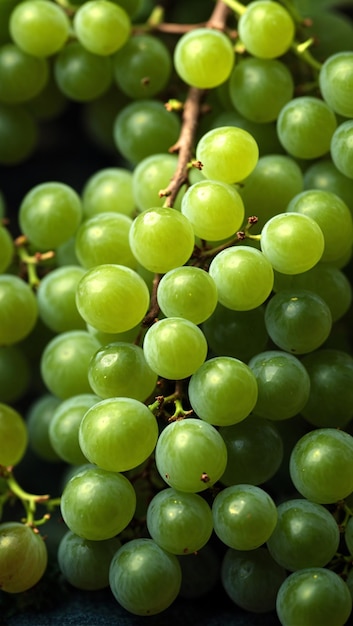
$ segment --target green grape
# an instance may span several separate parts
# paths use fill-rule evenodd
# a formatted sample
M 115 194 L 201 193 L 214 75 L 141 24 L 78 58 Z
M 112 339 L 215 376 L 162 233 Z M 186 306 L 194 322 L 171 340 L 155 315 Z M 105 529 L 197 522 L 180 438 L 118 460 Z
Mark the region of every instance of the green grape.
M 250 368 L 243 362 L 232 357 L 225 356 L 208 359 L 190 378 L 188 389 L 189 401 L 195 413 L 203 420 L 211 424 L 221 426 L 229 426 L 244 420 L 252 411 L 257 403 L 258 391 L 256 379 Z
M 117 212 L 131 217 L 135 208 L 135 201 L 133 195 L 133 173 L 127 169 L 120 167 L 107 167 L 97 171 L 88 178 L 85 183 L 81 194 L 83 214 L 84 219 L 90 218 L 97 214 L 108 212 Z
M 82 215 L 82 208 L 80 199 L 76 191 L 70 186 L 62 182 L 52 181 L 38 184 L 25 194 L 19 208 L 19 223 L 22 233 L 26 235 L 31 244 L 42 250 L 47 250 L 54 248 L 68 240 L 76 231 L 80 223 Z
M 267 492 L 260 487 L 248 484 L 239 484 L 226 487 L 217 494 L 213 502 L 212 510 L 215 534 L 227 546 L 237 550 L 253 550 L 264 544 L 269 538 L 276 527 L 277 519 L 277 509 L 275 503 Z
M 158 439 L 155 452 L 156 465 L 159 473 L 165 482 L 171 487 L 179 491 L 194 493 L 204 491 L 216 483 L 223 473 L 226 465 L 227 455 L 225 443 L 215 427 L 197 418 L 189 418 L 172 422 L 163 429 Z
M 209 268 L 209 272 L 216 284 L 218 295 L 218 301 L 225 307 L 238 311 L 247 311 L 256 308 L 265 302 L 272 290 L 273 284 L 273 271 L 270 263 L 261 251 L 242 245 L 230 247 L 218 253 L 213 259 Z
M 31 288 L 26 282 L 17 276 L 10 274 L 0 274 L 0 300 L 1 304 L 0 311 L 0 345 L 10 345 L 18 342 L 28 336 L 34 327 L 38 317 L 38 307 L 36 297 Z
M 353 242 L 353 223 L 352 214 L 350 210 L 343 200 L 338 196 L 330 191 L 318 190 L 304 190 L 292 198 L 287 207 L 286 212 L 294 212 L 308 216 L 315 220 L 322 230 L 324 237 L 324 250 L 320 260 L 326 262 L 333 262 L 341 257 L 344 252 L 351 250 Z
M 335 555 L 338 549 L 340 540 L 340 534 L 337 522 L 333 516 L 323 505 L 312 502 L 303 498 L 295 498 L 281 503 L 277 508 L 278 516 L 276 528 L 267 542 L 267 546 L 271 555 L 281 566 L 290 571 L 312 567 L 323 567 L 328 564 Z
M 30 360 L 19 345 L 8 345 L 6 346 L 0 346 L 0 402 L 11 404 L 23 398 L 29 389 L 32 377 Z
M 351 97 L 351 93 L 353 88 L 353 51 L 347 50 L 330 55 L 324 62 L 319 73 L 319 83 L 321 94 L 328 105 L 338 114 L 345 117 L 353 117 L 353 106 Z
M 353 551 L 353 531 L 352 533 L 353 527 L 353 518 L 351 517 L 350 517 L 345 527 L 344 534 L 344 540 L 348 550 L 351 555 L 352 555 Z
M 88 0 L 78 8 L 73 19 L 73 28 L 77 38 L 83 47 L 94 54 L 106 56 L 112 55 L 124 45 L 130 34 L 131 24 L 129 15 L 120 5 L 108 0 Z
M 313 567 L 291 573 L 282 584 L 278 592 L 276 603 L 276 611 L 282 626 L 290 626 L 294 624 L 310 624 L 310 626 L 345 626 L 352 610 L 352 599 L 347 585 L 341 577 L 333 571 L 325 568 L 317 568 Z
M 60 570 L 65 579 L 75 588 L 92 591 L 93 590 L 103 589 L 109 586 L 109 572 L 110 564 L 114 555 L 121 546 L 121 542 L 119 538 L 113 537 L 109 539 L 98 541 L 91 541 L 78 536 L 68 530 L 61 540 L 58 549 L 57 557 Z
M 27 53 L 39 57 L 47 57 L 53 55 L 63 48 L 68 39 L 70 30 L 70 20 L 66 14 L 58 4 L 44 0 L 28 0 L 18 4 L 11 13 L 9 25 L 11 36 L 15 43 Z
M 49 391 L 58 397 L 63 400 L 75 395 L 89 393 L 93 392 L 88 381 L 88 368 L 90 360 L 93 355 L 100 346 L 99 342 L 87 331 L 83 330 L 73 330 L 60 333 L 52 338 L 46 345 L 41 355 L 40 366 L 41 375 L 44 383 Z
M 179 597 L 187 599 L 198 599 L 213 591 L 219 581 L 221 565 L 220 557 L 214 546 L 210 542 L 194 554 L 179 555 L 178 558 L 181 568 L 182 574 L 182 580 Z
M 191 222 L 177 210 L 167 207 L 155 207 L 140 213 L 134 220 L 129 233 L 129 239 L 132 252 L 139 263 L 151 272 L 165 273 L 186 263 L 194 250 L 194 232 Z M 174 240 L 175 244 L 171 245 Z
M 32 115 L 21 105 L 9 105 L 0 103 L 0 164 L 11 165 L 18 164 L 24 161 L 33 153 L 38 141 L 38 127 Z
M 332 320 L 336 321 L 345 315 L 349 309 L 352 301 L 352 289 L 349 281 L 346 275 L 339 269 L 330 263 L 323 263 L 319 262 L 316 266 L 304 273 L 293 275 L 280 274 L 275 272 L 274 291 L 280 291 L 284 289 L 304 289 L 314 292 L 325 300 L 331 311 Z
M 81 422 L 86 412 L 93 406 L 100 401 L 99 397 L 91 393 L 73 395 L 62 401 L 55 409 L 49 424 L 49 429 L 48 433 L 50 442 L 57 455 L 64 461 L 72 465 L 80 465 L 87 462 L 87 458 L 84 454 L 79 444 L 79 430 Z
M 107 398 L 120 397 L 134 398 L 136 400 L 143 402 L 153 393 L 157 383 L 157 375 L 149 366 L 146 361 L 143 350 L 140 346 L 121 341 L 117 341 L 103 346 L 94 354 L 89 364 L 88 377 L 91 386 L 94 392 L 103 399 Z
M 155 417 L 148 407 L 136 399 L 125 397 L 115 397 L 102 400 L 87 410 L 80 424 L 79 431 L 79 441 L 81 449 L 89 461 L 108 471 L 119 472 L 124 472 L 136 467 L 145 461 L 151 454 L 156 446 L 158 435 L 158 425 Z
M 221 577 L 222 585 L 230 599 L 238 606 L 247 611 L 261 614 L 275 610 L 277 591 L 287 576 L 285 570 L 275 562 L 264 546 L 253 550 L 237 550 L 230 548 L 226 551 L 222 560 Z
M 291 479 L 296 489 L 304 498 L 320 504 L 329 504 L 345 498 L 353 491 L 353 438 L 350 434 L 343 431 L 328 427 L 314 429 L 303 435 L 294 446 L 291 453 L 289 466 Z M 336 480 L 339 475 L 341 480 Z
M 331 160 L 326 158 L 315 162 L 308 167 L 304 173 L 304 189 L 308 190 L 319 189 L 332 192 L 339 196 L 347 205 L 353 214 L 353 181 L 340 172 Z
M 269 154 L 259 158 L 257 165 L 251 174 L 247 177 L 239 191 L 244 203 L 247 217 L 255 216 L 259 219 L 254 227 L 257 231 L 262 229 L 266 222 L 276 214 L 284 212 L 290 200 L 303 190 L 303 174 L 297 162 L 291 157 L 287 155 L 275 154 Z
M 284 274 L 297 274 L 305 272 L 313 267 L 319 262 L 324 252 L 325 242 L 323 233 L 319 225 L 314 219 L 307 215 L 292 212 L 290 213 L 280 213 L 268 220 L 263 228 L 261 232 L 261 249 L 265 258 L 267 258 L 275 270 Z
M 225 82 L 229 77 L 233 67 L 235 56 L 232 43 L 228 36 L 224 33 L 215 29 L 202 27 L 191 30 L 180 37 L 174 51 L 174 65 L 177 73 L 182 80 L 189 85 L 202 89 L 211 89 Z
M 251 414 L 242 422 L 229 426 L 220 427 L 219 431 L 227 447 L 227 464 L 225 470 L 220 479 L 221 483 L 226 486 L 243 483 L 258 485 L 268 481 L 277 471 L 281 464 L 284 454 L 282 438 L 276 426 L 272 421 Z
M 124 342 L 131 343 L 135 342 L 140 334 L 141 330 L 141 325 L 139 324 L 128 330 L 121 333 L 108 333 L 100 331 L 93 327 L 87 324 L 87 329 L 90 334 L 98 341 L 101 347 L 111 343 L 120 342 Z
M 85 220 L 79 227 L 76 233 L 75 240 L 75 252 L 78 260 L 81 266 L 87 269 L 103 264 L 120 264 L 135 269 L 137 264 L 136 260 L 131 250 L 129 242 L 129 234 L 131 226 L 133 222 L 131 218 L 126 215 L 116 212 L 99 213 Z
M 85 273 L 85 269 L 77 265 L 66 265 L 62 267 L 55 268 L 44 276 L 40 282 L 37 291 L 37 296 L 39 315 L 43 322 L 52 330 L 57 333 L 79 329 L 87 329 L 84 321 L 78 312 L 75 299 L 76 295 L 76 289 L 79 281 Z
M 128 96 L 134 99 L 145 98 L 150 98 L 161 92 L 167 85 L 171 75 L 172 69 L 172 61 L 170 51 L 164 42 L 155 36 L 147 34 L 139 34 L 130 38 L 120 50 L 113 55 L 113 68 L 114 78 L 119 88 Z
M 273 420 L 284 420 L 293 417 L 303 409 L 308 401 L 310 390 L 310 378 L 305 368 L 296 356 L 280 350 L 268 350 L 253 357 L 249 362 L 249 366 L 256 379 L 258 388 L 258 397 L 254 409 L 254 415 Z
M 28 433 L 25 421 L 20 413 L 9 405 L 2 402 L 0 404 L 0 465 L 7 467 L 17 465 L 24 455 L 27 448 L 28 440 Z
M 205 336 L 197 325 L 187 319 L 176 317 L 169 317 L 158 321 L 149 328 L 144 336 L 143 347 L 145 358 L 150 368 L 160 376 L 167 379 L 174 380 L 180 380 L 190 376 L 204 363 L 207 353 L 207 342 Z
M 302 362 L 307 371 L 310 378 L 310 392 L 307 404 L 303 408 L 301 412 L 307 421 L 317 427 L 344 428 L 353 417 L 353 390 L 350 383 L 353 371 L 353 357 L 348 353 L 335 349 L 327 349 L 318 350 L 303 357 Z
M 202 330 L 207 340 L 210 349 L 217 356 L 229 356 L 237 358 L 246 362 L 253 356 L 264 349 L 267 343 L 268 337 L 264 321 L 264 306 L 260 306 L 254 309 L 247 311 L 234 311 L 225 307 L 219 303 L 214 312 L 202 325 Z
M 69 43 L 56 55 L 53 68 L 55 79 L 60 90 L 69 100 L 80 102 L 88 102 L 96 99 L 107 91 L 112 83 L 113 78 L 111 61 L 110 57 L 102 56 L 96 54 L 86 49 L 79 41 L 74 41 Z
M 257 143 L 250 133 L 243 129 L 231 126 L 225 126 L 212 129 L 205 134 L 199 141 L 196 147 L 196 159 L 202 163 L 202 171 L 205 177 L 227 183 L 235 183 L 243 180 L 253 171 L 258 161 L 259 149 Z
M 225 239 L 235 234 L 240 228 L 244 219 L 244 207 L 242 199 L 236 188 L 232 185 L 219 181 L 205 180 L 197 182 L 190 186 L 182 198 L 181 207 L 182 214 L 188 218 L 192 225 L 196 236 L 208 241 L 213 241 Z
M 303 354 L 311 352 L 321 346 L 329 336 L 332 328 L 332 318 L 330 310 L 325 301 L 314 292 L 302 289 L 281 290 L 273 296 L 266 306 L 265 317 L 265 322 L 268 334 L 278 348 L 296 354 Z
M 337 120 L 334 112 L 326 103 L 318 98 L 309 96 L 303 96 L 294 98 L 282 107 L 277 120 L 277 129 L 279 140 L 287 152 L 294 157 L 306 160 L 314 159 L 325 155 L 329 153 L 331 140 L 334 132 L 337 126 Z
M 254 122 L 265 123 L 276 120 L 283 106 L 293 98 L 294 92 L 294 82 L 291 72 L 283 62 L 276 59 L 262 59 L 250 57 L 236 64 L 229 79 L 229 92 L 233 106 L 246 118 Z
M 30 405 L 26 414 L 26 420 L 28 432 L 29 444 L 30 449 L 41 459 L 48 462 L 57 462 L 62 460 L 52 446 L 49 435 L 49 427 L 55 411 L 62 401 L 51 393 L 44 393 L 33 401 Z
M 117 472 L 110 472 L 100 468 L 89 466 L 83 466 L 69 479 L 64 488 L 61 499 L 61 513 L 65 523 L 72 532 L 85 539 L 95 541 L 99 541 L 115 537 L 127 527 L 134 515 L 136 503 L 136 496 L 133 486 L 125 476 Z
M 144 280 L 132 269 L 125 266 L 113 264 L 102 264 L 87 271 L 78 284 L 76 295 L 76 302 L 79 312 L 85 321 L 102 332 L 113 333 L 123 332 L 131 329 L 141 322 L 147 311 L 150 298 L 148 288 Z
M 46 544 L 42 536 L 28 525 L 17 522 L 5 522 L 0 525 L 0 549 L 1 553 L 0 570 L 0 585 L 3 592 L 18 594 L 32 588 L 42 577 L 46 570 L 48 559 Z
M 174 554 L 185 555 L 197 552 L 209 541 L 213 530 L 213 520 L 210 506 L 200 494 L 180 492 L 172 488 L 166 488 L 159 492 L 153 497 L 148 506 L 146 521 L 148 531 L 155 542 L 166 551 Z
M 353 179 L 353 168 L 352 164 L 353 160 L 353 120 L 347 120 L 339 125 L 332 136 L 331 143 L 331 154 L 332 160 L 339 171 L 351 180 Z
M 49 73 L 49 67 L 46 59 L 38 58 L 30 55 L 14 44 L 9 43 L 0 47 L 0 101 L 11 104 L 25 102 L 36 96 L 44 87 L 48 79 Z
M 198 325 L 210 317 L 214 311 L 217 305 L 217 290 L 215 282 L 208 272 L 198 267 L 186 266 L 182 266 L 171 270 L 162 276 L 157 289 L 157 298 L 159 306 L 166 317 L 180 317 L 185 318 Z
M 177 141 L 180 130 L 180 120 L 176 114 L 167 110 L 162 102 L 150 99 L 142 99 L 126 105 L 118 114 L 115 119 L 113 129 L 113 136 L 116 147 L 123 157 L 132 163 L 137 164 L 143 159 L 153 154 L 162 153 L 167 153 L 170 147 Z
M 244 12 L 240 17 L 238 23 L 238 30 L 240 39 L 249 53 L 253 56 L 266 59 L 271 59 L 282 56 L 290 47 L 294 37 L 295 31 L 295 25 L 290 14 L 284 7 L 277 3 L 266 0 L 256 0 L 249 3 Z
M 280 143 L 277 134 L 275 122 L 261 123 L 253 122 L 246 118 L 237 111 L 233 110 L 230 111 L 226 110 L 220 112 L 213 117 L 211 122 L 207 128 L 207 130 L 219 127 L 228 126 L 232 126 L 239 127 L 248 132 L 252 135 L 258 145 L 260 157 L 268 154 L 279 154 L 284 153 L 284 149 Z M 202 120 L 201 118 L 199 127 L 202 128 Z M 228 109 L 230 105 L 226 105 Z
M 175 600 L 179 592 L 181 584 L 181 569 L 177 557 L 165 551 L 150 538 L 136 538 L 127 542 L 117 551 L 112 560 L 109 574 L 110 588 L 117 602 L 128 611 L 135 615 L 148 616 L 160 613 L 169 607 Z

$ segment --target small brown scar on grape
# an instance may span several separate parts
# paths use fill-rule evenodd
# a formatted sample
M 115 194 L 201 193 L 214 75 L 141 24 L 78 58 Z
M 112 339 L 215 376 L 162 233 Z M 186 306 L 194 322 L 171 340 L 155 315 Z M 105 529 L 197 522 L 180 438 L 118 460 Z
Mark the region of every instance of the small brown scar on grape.
M 205 472 L 204 471 L 201 475 L 201 481 L 205 483 L 207 483 L 211 480 L 210 479 L 209 475 Z

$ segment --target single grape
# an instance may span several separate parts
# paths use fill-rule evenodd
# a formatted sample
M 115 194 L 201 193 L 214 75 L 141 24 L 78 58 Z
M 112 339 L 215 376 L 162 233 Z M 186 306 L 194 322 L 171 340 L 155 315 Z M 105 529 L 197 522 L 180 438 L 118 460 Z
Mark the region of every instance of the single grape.
M 49 76 L 49 66 L 46 59 L 35 57 L 25 52 L 19 47 L 12 43 L 8 43 L 0 47 L 0 101 L 11 104 L 16 103 L 26 102 L 33 98 L 43 90 Z
M 295 31 L 295 25 L 290 14 L 282 5 L 266 0 L 256 0 L 249 3 L 245 10 L 241 15 L 238 21 L 238 26 L 239 36 L 247 51 L 253 56 L 261 58 L 270 59 L 276 58 L 282 56 L 290 47 L 294 37 Z
M 85 48 L 79 41 L 72 41 L 61 50 L 55 57 L 53 70 L 55 79 L 60 91 L 70 100 L 81 102 L 89 102 L 96 99 L 100 96 L 107 92 L 113 81 L 113 77 L 111 61 L 110 57 L 98 55 Z
M 116 212 L 113 211 L 109 212 L 101 212 L 83 221 L 76 232 L 75 241 L 75 251 L 77 258 L 82 266 L 87 269 L 106 263 L 119 264 L 135 269 L 137 264 L 129 243 L 129 233 L 133 221 L 129 216 Z
M 32 588 L 42 577 L 46 570 L 48 559 L 48 555 L 45 541 L 41 535 L 33 530 L 29 525 L 17 522 L 5 522 L 0 525 L 0 549 L 1 553 L 0 568 L 0 585 L 3 592 L 18 594 Z
M 28 1 L 18 3 L 11 13 L 9 25 L 11 36 L 15 43 L 27 53 L 39 57 L 48 57 L 53 55 L 63 48 L 68 39 L 70 30 L 70 21 L 64 10 L 57 4 L 43 0 L 26 0 Z
M 38 306 L 36 297 L 28 283 L 17 276 L 12 274 L 0 274 L 0 300 L 1 304 L 0 313 L 0 345 L 9 345 L 17 343 L 27 337 L 31 332 L 35 325 L 38 318 Z
M 333 134 L 331 141 L 331 156 L 335 165 L 339 171 L 350 179 L 353 179 L 353 168 L 352 164 L 353 158 L 353 120 L 347 120 L 339 125 Z
M 86 326 L 84 321 L 77 309 L 76 302 L 76 289 L 79 281 L 85 273 L 85 269 L 77 265 L 66 265 L 62 267 L 55 268 L 43 277 L 40 282 L 37 291 L 37 297 L 39 316 L 50 329 L 57 333 L 80 329 L 85 330 Z
M 130 170 L 120 167 L 108 167 L 99 170 L 92 174 L 85 182 L 81 195 L 82 200 L 83 218 L 86 219 L 92 217 L 97 214 L 108 212 L 117 212 L 131 217 L 134 211 L 135 203 L 133 196 L 132 182 L 133 174 Z
M 74 16 L 73 23 L 73 29 L 80 43 L 88 50 L 94 54 L 105 56 L 111 55 L 121 48 L 127 40 L 130 34 L 131 24 L 129 16 L 125 10 L 119 5 L 109 0 L 90 0 L 79 7 Z
M 91 393 L 74 395 L 60 402 L 55 409 L 49 424 L 48 434 L 52 447 L 60 458 L 71 465 L 79 465 L 87 463 L 87 458 L 84 454 L 79 444 L 79 430 L 81 422 L 86 412 L 93 406 L 100 401 L 99 397 Z
M 319 73 L 319 84 L 322 95 L 327 104 L 338 114 L 345 117 L 353 117 L 353 108 L 351 96 L 351 92 L 353 88 L 353 51 L 347 50 L 330 55 L 324 62 Z
M 5 467 L 9 466 L 17 465 L 24 455 L 27 448 L 28 440 L 28 433 L 25 421 L 20 413 L 9 405 L 2 402 L 0 404 L 0 465 Z

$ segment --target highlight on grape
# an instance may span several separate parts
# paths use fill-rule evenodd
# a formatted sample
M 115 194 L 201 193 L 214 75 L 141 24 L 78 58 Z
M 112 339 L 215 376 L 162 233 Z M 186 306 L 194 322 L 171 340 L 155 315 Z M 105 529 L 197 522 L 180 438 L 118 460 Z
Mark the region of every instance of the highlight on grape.
M 186 600 L 201 608 L 210 597 L 221 621 L 225 605 L 250 617 L 263 614 L 273 626 L 344 626 L 353 620 L 353 290 L 353 10 L 335 0 L 203 0 L 5 0 L 0 3 L 0 602 L 5 621 L 30 606 L 42 613 L 61 606 L 64 592 L 104 592 L 125 617 L 163 614 L 169 622 Z

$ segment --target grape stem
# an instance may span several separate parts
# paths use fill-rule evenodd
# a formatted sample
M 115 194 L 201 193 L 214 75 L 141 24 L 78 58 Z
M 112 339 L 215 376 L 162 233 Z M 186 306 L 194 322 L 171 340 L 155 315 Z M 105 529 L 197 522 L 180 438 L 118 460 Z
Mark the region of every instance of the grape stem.
M 37 289 L 40 283 L 40 279 L 37 272 L 37 268 L 40 262 L 52 259 L 55 255 L 54 251 L 50 251 L 42 253 L 38 252 L 33 255 L 29 255 L 27 249 L 28 243 L 27 239 L 24 235 L 20 235 L 14 242 L 20 262 L 25 266 L 29 284 L 34 290 Z
M 247 7 L 241 3 L 236 0 L 224 0 L 224 3 L 235 13 L 239 16 L 245 13 Z

